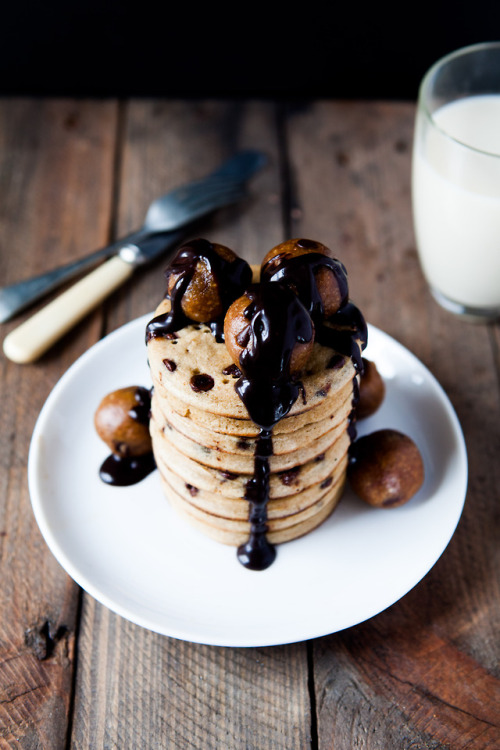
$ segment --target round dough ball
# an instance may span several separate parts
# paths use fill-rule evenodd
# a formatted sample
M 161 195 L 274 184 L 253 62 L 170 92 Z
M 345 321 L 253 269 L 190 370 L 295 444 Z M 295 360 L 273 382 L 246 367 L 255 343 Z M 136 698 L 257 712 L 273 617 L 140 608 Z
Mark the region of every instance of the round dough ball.
M 233 361 L 238 367 L 242 367 L 241 356 L 249 346 L 254 345 L 251 327 L 252 315 L 251 311 L 254 304 L 248 292 L 243 295 L 232 303 L 227 312 L 224 321 L 224 337 L 226 346 Z M 314 339 L 314 327 L 308 316 L 307 312 L 295 297 L 295 304 L 300 305 L 302 316 L 307 317 L 311 327 L 312 335 L 309 341 L 296 341 L 291 352 L 289 367 L 289 374 L 298 373 L 305 367 L 313 349 Z M 290 292 L 277 286 L 275 292 L 277 299 L 282 292 L 284 297 L 293 296 Z M 275 351 L 278 352 L 280 344 L 280 338 L 277 334 Z M 281 374 L 269 372 L 269 377 Z M 271 321 L 270 328 L 273 327 Z M 264 311 L 263 307 L 259 309 Z
M 261 269 L 261 279 L 266 280 L 285 280 L 294 290 L 311 314 L 316 315 L 320 310 L 324 318 L 332 316 L 347 301 L 348 293 L 347 273 L 342 263 L 334 258 L 329 248 L 317 241 L 301 238 L 288 240 L 276 246 L 267 253 L 262 262 Z
M 358 419 L 362 419 L 372 415 L 380 408 L 385 396 L 385 384 L 377 369 L 376 364 L 372 361 L 362 358 L 364 369 L 359 385 L 359 400 L 356 406 L 356 415 Z
M 239 257 L 228 247 L 202 239 L 196 239 L 181 247 L 167 270 L 167 294 L 172 300 L 179 285 L 182 292 L 180 303 L 183 313 L 189 320 L 202 323 L 212 321 L 222 316 L 231 302 L 238 296 L 251 281 L 252 271 L 248 263 Z
M 424 478 L 424 464 L 419 449 L 411 438 L 398 431 L 391 429 L 382 429 L 360 438 L 352 445 L 348 476 L 352 488 L 359 497 L 371 506 L 386 508 L 401 506 L 413 497 L 423 484 Z
M 99 436 L 108 446 L 114 454 L 123 458 L 144 455 L 152 450 L 151 439 L 149 431 L 150 392 L 141 386 L 131 386 L 108 393 L 102 400 L 94 415 L 94 425 Z

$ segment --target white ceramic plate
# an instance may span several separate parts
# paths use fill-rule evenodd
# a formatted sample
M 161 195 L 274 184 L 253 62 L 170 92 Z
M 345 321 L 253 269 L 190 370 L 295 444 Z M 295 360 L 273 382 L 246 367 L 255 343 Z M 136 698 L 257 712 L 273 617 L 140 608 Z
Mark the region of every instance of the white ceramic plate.
M 98 470 L 108 451 L 93 429 L 93 415 L 103 395 L 118 388 L 133 385 L 151 386 L 143 335 L 149 315 L 121 327 L 90 349 L 65 373 L 48 398 L 37 421 L 30 449 L 28 476 L 32 504 L 37 523 L 52 553 L 72 578 L 92 596 L 118 614 L 150 630 L 184 640 L 222 646 L 262 646 L 294 642 L 335 632 L 366 620 L 390 606 L 415 586 L 437 561 L 454 533 L 464 505 L 467 481 L 467 457 L 460 425 L 447 397 L 430 372 L 404 347 L 376 328 L 370 327 L 366 356 L 375 361 L 387 384 L 386 399 L 376 415 L 358 424 L 358 435 L 383 427 L 397 428 L 414 438 L 423 455 L 427 477 L 419 493 L 405 506 L 388 510 L 371 509 L 347 490 L 339 507 L 321 527 L 304 538 L 279 546 L 276 562 L 262 573 L 248 570 L 237 561 L 234 549 L 211 541 L 176 515 L 162 495 L 156 471 L 137 485 L 123 488 L 108 486 L 99 479 Z

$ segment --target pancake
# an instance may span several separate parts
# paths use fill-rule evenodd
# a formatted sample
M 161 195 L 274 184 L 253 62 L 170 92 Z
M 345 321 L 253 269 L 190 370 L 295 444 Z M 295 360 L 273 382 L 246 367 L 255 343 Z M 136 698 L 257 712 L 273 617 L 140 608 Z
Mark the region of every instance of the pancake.
M 173 444 L 168 444 L 168 450 L 158 450 L 157 425 L 151 420 L 151 431 L 157 464 L 161 471 L 163 466 L 170 467 L 190 486 L 213 493 L 220 493 L 223 497 L 234 498 L 244 498 L 247 484 L 252 474 L 238 474 L 227 470 L 210 467 L 182 454 Z M 348 435 L 344 432 L 335 443 L 324 452 L 307 462 L 296 465 L 287 470 L 271 473 L 269 479 L 269 495 L 271 499 L 301 492 L 311 486 L 328 480 L 335 470 L 337 465 L 346 458 L 350 443 Z
M 170 393 L 167 382 L 165 386 L 161 385 L 156 387 L 158 399 L 166 415 L 173 411 L 180 416 L 192 419 L 193 422 L 214 432 L 242 437 L 257 437 L 260 431 L 259 427 L 248 418 L 231 418 L 200 409 L 177 398 Z M 307 410 L 291 416 L 287 415 L 277 423 L 273 429 L 273 436 L 293 433 L 298 429 L 324 419 L 327 413 L 332 413 L 338 405 L 352 398 L 352 383 L 350 379 L 345 385 L 335 391 L 329 390 L 322 400 L 318 401 L 316 405 Z
M 321 266 L 322 272 L 334 274 L 327 285 L 329 305 L 335 304 L 327 317 L 312 272 L 293 272 L 285 285 L 278 280 L 254 283 L 229 299 L 228 292 L 236 276 L 224 276 L 233 262 L 228 254 L 203 240 L 195 240 L 180 250 L 167 275 L 167 295 L 158 306 L 147 330 L 147 353 L 153 387 L 149 425 L 153 451 L 165 497 L 187 521 L 217 541 L 238 547 L 239 560 L 248 567 L 261 570 L 274 560 L 274 545 L 290 541 L 312 531 L 330 515 L 340 500 L 345 483 L 359 375 L 360 353 L 365 344 L 361 313 L 348 300 L 344 268 L 320 250 L 313 250 L 308 262 Z M 300 239 L 299 247 L 317 248 L 319 244 Z M 304 279 L 311 284 L 310 301 L 304 293 Z M 197 302 L 203 311 L 212 304 L 213 313 L 198 314 Z M 223 296 L 226 300 L 221 318 L 218 303 Z M 289 266 L 276 255 L 287 274 Z
M 168 429 L 173 430 L 178 434 L 212 450 L 244 455 L 253 454 L 255 450 L 257 436 L 241 435 L 229 435 L 225 433 L 219 433 L 200 424 L 190 416 L 183 416 L 168 408 L 164 400 L 160 405 L 158 398 L 153 395 L 153 405 L 155 417 L 159 427 L 165 431 Z M 289 433 L 273 435 L 273 454 L 276 456 L 300 450 L 314 441 L 322 437 L 348 419 L 352 409 L 352 391 L 347 398 L 330 413 L 325 408 L 323 416 L 315 422 L 311 422 Z
M 249 537 L 250 529 L 250 523 L 221 518 L 202 511 L 179 496 L 162 477 L 162 486 L 173 507 L 193 526 L 215 540 L 226 545 L 237 546 L 244 544 Z M 342 482 L 329 493 L 318 499 L 315 508 L 315 513 L 307 517 L 303 517 L 298 514 L 296 519 L 288 518 L 288 523 L 279 521 L 275 519 L 269 521 L 269 529 L 266 536 L 270 544 L 279 544 L 299 538 L 316 528 L 329 517 L 337 505 L 342 495 L 344 483 Z
M 229 497 L 220 492 L 211 492 L 201 489 L 189 484 L 169 466 L 163 463 L 158 466 L 161 475 L 169 486 L 173 488 L 180 496 L 193 505 L 213 515 L 242 520 L 248 520 L 248 502 L 240 495 Z M 283 517 L 297 513 L 313 506 L 321 496 L 344 479 L 347 462 L 346 454 L 328 475 L 326 479 L 312 484 L 298 492 L 294 492 L 278 497 L 270 498 L 267 507 L 268 519 Z
M 168 424 L 166 428 L 156 431 L 155 442 L 155 452 L 161 453 L 173 445 L 179 452 L 201 464 L 217 469 L 234 473 L 253 475 L 254 463 L 255 450 L 251 450 L 249 442 L 247 453 L 242 452 L 238 454 L 210 448 L 187 438 Z M 285 471 L 304 462 L 309 461 L 324 453 L 328 447 L 334 444 L 346 428 L 344 421 L 317 439 L 304 444 L 294 451 L 278 455 L 274 454 L 268 458 L 271 473 Z M 152 421 L 154 420 L 154 410 L 153 412 Z
M 153 385 L 160 398 L 173 396 L 189 407 L 193 407 L 205 413 L 236 419 L 249 420 L 248 411 L 234 388 L 235 380 L 223 372 L 232 366 L 226 346 L 217 342 L 207 325 L 187 325 L 175 333 L 175 338 L 153 338 L 148 341 L 148 358 Z M 290 410 L 288 418 L 309 410 L 320 404 L 331 394 L 331 398 L 356 375 L 352 362 L 343 356 L 340 363 L 329 347 L 315 344 L 305 372 L 301 373 L 302 393 Z M 203 375 L 209 375 L 213 382 L 209 390 L 203 391 L 193 389 L 193 379 Z M 169 300 L 163 300 L 155 312 L 155 317 L 160 316 L 170 309 Z

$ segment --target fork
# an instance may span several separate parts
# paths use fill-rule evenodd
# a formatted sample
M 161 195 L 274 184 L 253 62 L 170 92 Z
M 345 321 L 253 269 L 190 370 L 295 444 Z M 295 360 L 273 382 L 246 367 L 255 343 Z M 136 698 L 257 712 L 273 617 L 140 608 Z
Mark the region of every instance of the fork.
M 238 201 L 243 197 L 244 183 L 251 175 L 265 163 L 266 157 L 262 152 L 251 150 L 243 150 L 225 162 L 207 177 L 178 187 L 153 201 L 147 210 L 143 225 L 139 229 L 120 239 L 80 259 L 61 266 L 38 276 L 0 288 L 0 322 L 6 322 L 24 309 L 78 274 L 90 268 L 99 261 L 110 257 L 115 254 L 123 247 L 143 240 L 154 234 L 177 230 L 193 222 L 202 216 L 222 207 Z

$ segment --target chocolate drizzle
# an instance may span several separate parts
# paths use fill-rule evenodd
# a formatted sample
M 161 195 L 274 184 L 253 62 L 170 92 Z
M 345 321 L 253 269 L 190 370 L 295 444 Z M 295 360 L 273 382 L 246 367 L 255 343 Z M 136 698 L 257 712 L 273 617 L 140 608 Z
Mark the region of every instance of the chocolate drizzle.
M 337 352 L 351 358 L 357 374 L 362 374 L 364 367 L 362 359 L 362 352 L 367 346 L 367 325 L 361 312 L 351 301 L 342 306 L 335 314 L 326 319 L 323 324 L 317 326 L 316 339 L 319 343 L 333 349 Z
M 193 240 L 181 247 L 166 271 L 167 283 L 171 276 L 176 277 L 173 287 L 168 294 L 172 310 L 156 317 L 148 323 L 146 330 L 146 342 L 152 338 L 164 337 L 192 323 L 182 308 L 183 297 L 194 276 L 197 266 L 200 262 L 204 263 L 212 276 L 212 280 L 217 286 L 222 312 L 215 319 L 207 321 L 217 342 L 224 342 L 223 325 L 224 315 L 230 304 L 241 295 L 251 280 L 252 272 L 248 263 L 236 256 L 233 260 L 228 260 L 217 253 L 212 243 L 207 240 L 199 238 Z
M 272 442 L 271 429 L 261 428 L 256 444 L 254 459 L 254 474 L 251 479 L 246 482 L 244 498 L 249 502 L 250 535 L 248 541 L 238 547 L 237 554 L 239 561 L 246 567 L 253 570 L 264 570 L 274 562 L 276 555 L 276 548 L 267 541 L 267 506 L 269 495 L 269 458 L 272 454 Z
M 235 388 L 246 407 L 251 419 L 261 428 L 271 428 L 288 413 L 299 395 L 301 383 L 293 378 L 290 369 L 291 356 L 296 344 L 311 342 L 314 334 L 314 326 L 310 316 L 302 303 L 292 291 L 278 282 L 251 285 L 245 294 L 250 301 L 244 313 L 249 325 L 244 330 L 245 347 L 240 356 L 240 368 L 243 374 L 235 384 Z
M 297 244 L 313 252 L 291 257 L 274 258 L 262 269 L 262 283 L 246 292 L 251 302 L 244 312 L 250 326 L 241 331 L 238 344 L 244 348 L 239 360 L 243 374 L 234 386 L 253 420 L 262 429 L 256 441 L 254 475 L 247 484 L 245 495 L 250 504 L 249 518 L 251 526 L 249 540 L 237 550 L 240 562 L 252 569 L 261 570 L 271 564 L 274 558 L 266 541 L 267 504 L 269 499 L 269 458 L 272 454 L 272 427 L 289 412 L 303 388 L 290 371 L 291 352 L 296 343 L 310 341 L 315 332 L 316 341 L 351 359 L 357 373 L 361 374 L 363 370 L 361 352 L 367 344 L 367 326 L 358 308 L 348 300 L 347 270 L 340 262 L 314 250 L 317 244 L 301 239 Z M 340 303 L 338 311 L 326 318 L 323 302 L 317 282 L 317 271 L 325 267 L 335 275 Z M 347 430 L 352 441 L 356 437 L 355 406 L 358 391 L 356 377 L 353 381 L 353 403 Z M 294 292 L 295 304 L 289 295 L 285 300 L 285 290 Z
M 300 383 L 293 378 L 290 368 L 292 353 L 296 345 L 310 342 L 314 335 L 314 327 L 310 316 L 304 306 L 292 291 L 278 282 L 250 286 L 246 293 L 249 303 L 244 313 L 249 325 L 242 333 L 246 345 L 240 356 L 240 368 L 243 373 L 235 384 L 236 391 L 244 403 L 251 418 L 261 429 L 257 438 L 254 459 L 254 474 L 245 486 L 245 497 L 249 502 L 250 535 L 248 541 L 238 548 L 238 558 L 243 565 L 254 570 L 263 570 L 273 562 L 276 554 L 274 547 L 267 541 L 267 506 L 269 498 L 269 458 L 273 453 L 272 438 L 272 427 L 289 412 L 300 392 Z
M 139 456 L 123 456 L 112 453 L 108 457 L 102 464 L 99 471 L 99 475 L 102 480 L 108 484 L 116 486 L 129 486 L 139 482 L 156 469 L 156 463 L 152 452 Z
M 271 259 L 264 267 L 262 271 L 262 279 L 269 282 L 280 281 L 292 287 L 310 314 L 315 323 L 324 318 L 324 307 L 316 279 L 317 273 L 322 269 L 329 269 L 333 274 L 337 284 L 339 296 L 339 308 L 346 303 L 348 296 L 348 286 L 346 269 L 340 261 L 318 252 L 309 252 L 302 255 L 277 257 Z M 313 248 L 318 244 L 307 240 L 301 240 L 296 244 L 307 249 Z

